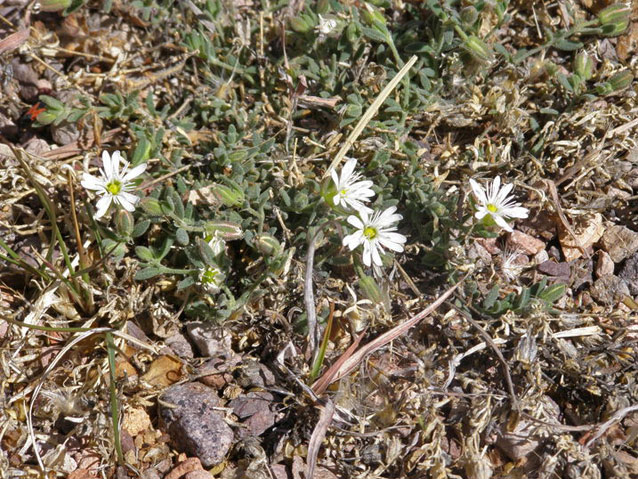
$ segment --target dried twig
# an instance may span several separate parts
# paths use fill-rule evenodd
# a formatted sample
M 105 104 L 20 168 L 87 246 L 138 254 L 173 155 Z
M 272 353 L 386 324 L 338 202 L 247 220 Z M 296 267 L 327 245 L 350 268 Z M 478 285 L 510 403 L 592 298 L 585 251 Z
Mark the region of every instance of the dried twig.
M 329 399 L 327 399 L 324 405 L 318 421 L 313 432 L 308 445 L 307 463 L 306 472 L 306 478 L 314 478 L 314 472 L 319 451 L 325 435 L 334 415 L 335 409 L 334 403 Z

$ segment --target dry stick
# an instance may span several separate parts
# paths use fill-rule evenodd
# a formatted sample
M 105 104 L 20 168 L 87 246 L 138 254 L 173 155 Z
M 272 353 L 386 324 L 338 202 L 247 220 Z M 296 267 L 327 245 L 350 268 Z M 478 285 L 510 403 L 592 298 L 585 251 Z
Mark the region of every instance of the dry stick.
M 329 399 L 327 399 L 310 439 L 308 446 L 307 460 L 306 477 L 308 479 L 314 478 L 314 472 L 320 447 L 332 420 L 335 410 L 334 403 Z
M 596 426 L 597 431 L 585 445 L 587 447 L 589 447 L 599 438 L 616 422 L 620 421 L 628 414 L 635 411 L 638 411 L 638 405 L 634 405 L 619 410 L 614 413 L 607 421 Z
M 386 86 L 361 118 L 340 149 L 332 162 L 322 177 L 326 178 L 332 170 L 336 168 L 372 118 L 389 95 L 407 73 L 417 60 L 417 56 L 413 55 L 410 59 L 390 82 Z
M 331 368 L 316 382 L 312 386 L 314 391 L 318 394 L 324 392 L 328 385 L 344 377 L 357 367 L 360 362 L 369 354 L 379 349 L 393 340 L 399 337 L 417 324 L 423 319 L 428 316 L 449 298 L 465 279 L 467 274 L 460 281 L 446 291 L 424 310 L 371 341 L 359 349 L 344 360 L 338 369 Z M 343 356 L 349 352 L 347 351 L 338 359 L 341 361 Z
M 520 413 L 520 403 L 514 389 L 510 371 L 508 364 L 499 348 L 490 336 L 480 324 L 472 318 L 470 314 L 462 310 L 453 304 L 450 305 L 458 312 L 476 329 L 477 329 L 485 341 L 494 351 L 498 357 L 503 369 L 508 390 L 513 407 Z

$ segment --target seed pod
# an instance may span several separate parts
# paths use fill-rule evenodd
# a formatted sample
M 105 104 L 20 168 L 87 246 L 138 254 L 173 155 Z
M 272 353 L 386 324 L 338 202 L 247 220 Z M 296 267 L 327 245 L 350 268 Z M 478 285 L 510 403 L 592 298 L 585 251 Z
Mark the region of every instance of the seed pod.
M 116 230 L 120 236 L 125 237 L 129 237 L 133 231 L 134 227 L 134 220 L 132 215 L 127 211 L 121 208 L 117 213 L 115 217 L 115 222 Z
M 491 49 L 485 42 L 474 35 L 470 35 L 466 40 L 463 45 L 464 49 L 476 60 L 483 63 L 487 63 L 491 61 L 493 57 L 493 53 Z
M 631 6 L 623 3 L 619 3 L 610 6 L 600 11 L 597 16 L 603 30 L 603 34 L 607 36 L 616 36 L 624 32 L 628 27 L 632 10 Z
M 266 234 L 260 234 L 255 239 L 255 246 L 258 251 L 264 255 L 269 256 L 274 256 L 278 255 L 281 249 L 281 246 L 277 239 L 270 235 Z
M 584 80 L 588 80 L 591 79 L 593 72 L 593 60 L 585 52 L 581 52 L 574 58 L 573 70 L 578 76 Z

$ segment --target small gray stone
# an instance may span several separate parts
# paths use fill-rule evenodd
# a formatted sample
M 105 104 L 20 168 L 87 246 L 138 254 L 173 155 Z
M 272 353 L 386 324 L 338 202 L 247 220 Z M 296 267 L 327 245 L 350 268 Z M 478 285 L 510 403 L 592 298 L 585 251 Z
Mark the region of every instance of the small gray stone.
M 76 141 L 80 138 L 80 132 L 76 124 L 72 123 L 63 122 L 58 125 L 51 125 L 50 130 L 52 138 L 57 145 L 63 146 L 72 143 Z
M 638 295 L 638 254 L 634 254 L 634 255 L 628 258 L 623 265 L 619 273 L 619 277 L 626 281 L 629 287 L 629 290 L 632 295 Z
M 246 388 L 255 387 L 264 388 L 268 386 L 273 386 L 275 383 L 275 378 L 272 372 L 263 364 L 255 360 L 246 359 L 239 370 L 239 376 L 238 381 L 239 385 Z
M 613 275 L 607 275 L 596 280 L 590 289 L 591 296 L 600 303 L 609 306 L 616 304 L 624 298 L 624 296 L 628 296 L 630 293 L 628 286 L 621 278 Z
M 196 346 L 202 356 L 207 357 L 212 357 L 222 355 L 230 355 L 232 352 L 232 338 L 229 332 L 222 328 L 211 323 L 197 322 L 187 324 L 187 334 Z
M 165 341 L 166 345 L 179 357 L 183 359 L 192 359 L 194 356 L 193 350 L 191 345 L 182 333 L 178 333 L 168 337 Z
M 160 417 L 161 423 L 167 430 L 175 447 L 200 459 L 204 467 L 211 467 L 221 462 L 224 458 L 232 445 L 234 437 L 233 431 L 224 421 L 222 413 L 214 408 L 222 405 L 221 400 L 211 388 L 199 383 L 187 383 L 173 386 L 167 389 L 161 398 L 160 409 Z
M 601 238 L 600 243 L 603 249 L 608 252 L 613 262 L 618 263 L 637 252 L 638 250 L 638 233 L 624 226 L 616 225 L 610 225 Z

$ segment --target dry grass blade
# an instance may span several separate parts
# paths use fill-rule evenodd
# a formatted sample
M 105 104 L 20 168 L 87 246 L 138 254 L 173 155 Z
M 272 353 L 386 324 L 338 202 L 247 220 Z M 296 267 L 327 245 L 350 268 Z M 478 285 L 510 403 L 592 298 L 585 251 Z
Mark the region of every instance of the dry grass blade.
M 367 330 L 365 330 L 359 334 L 355 340 L 337 360 L 313 385 L 312 390 L 317 394 L 322 394 L 335 379 L 334 378 L 344 362 L 351 356 L 359 345 Z
M 334 415 L 335 409 L 334 403 L 328 398 L 323 408 L 318 421 L 313 432 L 308 445 L 308 450 L 306 474 L 306 478 L 313 478 L 319 450 Z
M 433 303 L 416 315 L 388 331 L 365 345 L 355 352 L 350 354 L 350 347 L 338 360 L 339 365 L 338 368 L 330 368 L 325 375 L 313 385 L 313 389 L 317 394 L 321 394 L 326 389 L 328 385 L 344 377 L 352 371 L 363 359 L 367 355 L 377 350 L 405 333 L 423 319 L 428 316 L 449 298 L 463 281 L 465 277 L 463 279 L 443 293 Z M 359 336 L 358 341 L 360 340 L 361 336 Z
M 6 37 L 0 41 L 0 54 L 9 51 L 14 50 L 19 47 L 26 42 L 29 36 L 29 29 L 23 29 Z
M 361 118 L 340 149 L 324 174 L 325 179 L 335 167 L 336 168 L 369 122 L 389 95 L 403 78 L 414 64 L 417 60 L 417 56 L 413 55 L 410 59 L 390 82 L 386 86 Z

